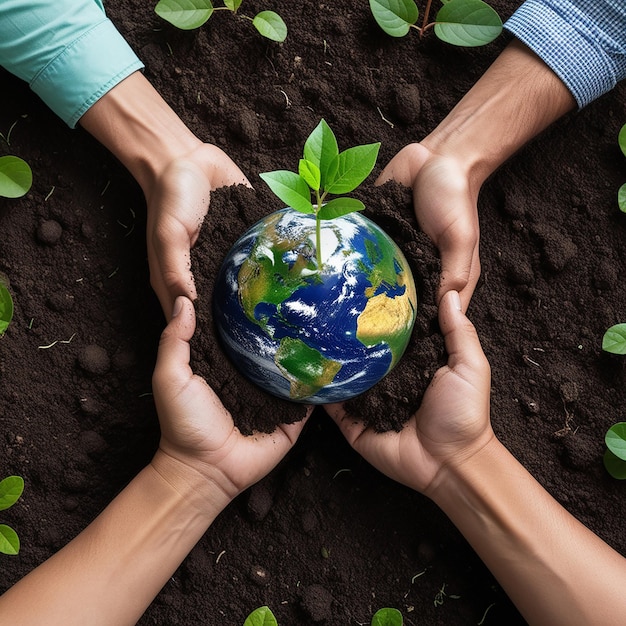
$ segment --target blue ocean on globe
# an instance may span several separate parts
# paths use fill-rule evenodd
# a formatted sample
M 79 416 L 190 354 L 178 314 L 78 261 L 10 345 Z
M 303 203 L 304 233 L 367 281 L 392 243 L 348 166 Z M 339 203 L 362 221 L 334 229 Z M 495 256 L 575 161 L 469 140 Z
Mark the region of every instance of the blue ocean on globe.
M 413 275 L 402 252 L 389 236 L 371 220 L 357 212 L 320 223 L 321 272 L 316 261 L 316 220 L 314 215 L 284 209 L 269 215 L 251 227 L 234 245 L 224 260 L 216 281 L 213 298 L 214 318 L 226 353 L 246 377 L 270 393 L 288 400 L 317 404 L 343 401 L 361 394 L 379 381 L 397 364 L 409 341 L 416 316 L 417 299 Z

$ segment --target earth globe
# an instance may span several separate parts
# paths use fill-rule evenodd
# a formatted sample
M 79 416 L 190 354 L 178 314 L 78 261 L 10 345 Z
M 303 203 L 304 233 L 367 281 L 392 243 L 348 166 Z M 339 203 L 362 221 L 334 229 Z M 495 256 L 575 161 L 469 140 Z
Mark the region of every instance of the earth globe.
M 416 316 L 417 298 L 414 280 L 406 259 L 396 243 L 374 222 L 357 212 L 330 220 L 316 221 L 316 217 L 287 208 L 272 213 L 255 224 L 238 239 L 224 260 L 216 280 L 213 297 L 214 319 L 226 354 L 247 378 L 275 396 L 292 401 L 314 404 L 340 402 L 361 394 L 382 379 L 397 364 L 409 342 Z M 316 241 L 320 243 L 321 268 L 318 264 Z

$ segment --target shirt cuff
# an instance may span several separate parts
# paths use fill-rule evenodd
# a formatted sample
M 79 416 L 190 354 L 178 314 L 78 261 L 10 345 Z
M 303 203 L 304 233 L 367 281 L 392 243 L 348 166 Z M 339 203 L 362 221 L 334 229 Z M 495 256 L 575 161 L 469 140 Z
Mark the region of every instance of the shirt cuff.
M 591 24 L 585 29 L 584 16 L 568 14 L 563 3 L 550 6 L 539 0 L 527 0 L 505 23 L 504 27 L 537 54 L 555 73 L 572 93 L 580 109 L 614 87 L 617 81 L 615 64 L 600 44 L 600 38 L 592 30 L 595 25 Z
M 70 44 L 38 73 L 30 83 L 31 89 L 58 115 L 73 129 L 84 113 L 106 93 L 125 78 L 136 71 L 143 69 L 143 65 L 109 19 L 105 19 L 101 22 L 95 25 Z

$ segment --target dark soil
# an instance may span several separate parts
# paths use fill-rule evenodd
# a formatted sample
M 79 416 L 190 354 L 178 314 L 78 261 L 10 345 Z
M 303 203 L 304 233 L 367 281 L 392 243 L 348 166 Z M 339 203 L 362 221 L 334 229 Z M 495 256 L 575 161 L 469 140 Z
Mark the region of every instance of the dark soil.
M 0 153 L 24 157 L 35 170 L 34 187 L 24 199 L 0 202 L 0 270 L 9 277 L 16 308 L 14 321 L 0 342 L 0 477 L 15 473 L 25 477 L 26 491 L 18 504 L 0 516 L 18 531 L 23 545 L 19 557 L 2 557 L 1 592 L 80 531 L 152 456 L 159 434 L 151 392 L 151 374 L 164 317 L 149 285 L 145 243 L 145 205 L 138 186 L 118 162 L 82 130 L 69 131 L 19 80 L 1 73 L 0 130 L 10 143 L 0 141 Z M 626 217 L 617 210 L 616 191 L 626 180 L 626 161 L 616 145 L 617 132 L 626 119 L 626 90 L 623 85 L 579 113 L 569 115 L 517 155 L 487 182 L 480 197 L 482 276 L 469 310 L 493 369 L 493 425 L 500 439 L 562 504 L 620 552 L 626 554 L 626 485 L 609 477 L 602 464 L 604 433 L 611 424 L 625 419 L 624 361 L 600 351 L 602 334 L 610 325 L 626 320 L 626 301 L 621 283 L 626 261 Z M 322 623 L 332 626 L 368 624 L 375 610 L 385 605 L 400 608 L 408 625 L 524 624 L 515 608 L 455 528 L 430 501 L 383 477 L 351 451 L 331 421 L 319 408 L 293 451 L 273 473 L 234 502 L 215 523 L 146 612 L 139 624 L 240 626 L 254 607 L 269 604 L 282 626 Z M 284 3 L 280 8 L 257 0 L 245 0 L 243 13 L 277 7 L 291 30 L 282 46 L 261 39 L 247 21 L 219 12 L 197 32 L 176 32 L 153 15 L 151 3 L 109 3 L 109 15 L 146 63 L 146 75 L 198 136 L 224 148 L 250 178 L 263 202 L 232 214 L 217 208 L 232 190 L 217 194 L 203 235 L 217 241 L 211 221 L 219 215 L 220 251 L 257 218 L 279 207 L 263 195 L 259 172 L 295 167 L 305 138 L 322 116 L 333 126 L 342 147 L 382 140 L 378 171 L 403 145 L 428 133 L 495 58 L 508 38 L 477 50 L 453 49 L 432 38 L 390 39 L 376 28 L 365 1 Z M 397 191 L 397 214 L 368 202 L 370 213 L 385 228 L 398 234 L 422 285 L 423 304 L 412 347 L 390 379 L 368 392 L 367 406 L 383 403 L 390 419 L 382 428 L 398 427 L 441 360 L 441 344 L 434 318 L 432 276 L 437 270 L 429 243 L 414 229 L 406 194 Z M 292 411 L 267 398 L 256 411 Z M 493 2 L 505 19 L 519 3 Z M 225 403 L 243 383 L 219 387 Z M 202 273 L 209 286 L 216 266 Z M 378 191 L 364 187 L 363 194 L 376 199 Z

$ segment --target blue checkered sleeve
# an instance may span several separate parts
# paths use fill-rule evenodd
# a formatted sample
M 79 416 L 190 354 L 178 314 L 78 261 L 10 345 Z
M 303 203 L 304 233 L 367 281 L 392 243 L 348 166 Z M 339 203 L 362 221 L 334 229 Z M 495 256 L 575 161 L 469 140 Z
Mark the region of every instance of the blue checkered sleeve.
M 559 77 L 572 93 L 580 108 L 612 89 L 616 83 L 626 77 L 626 0 L 526 0 L 505 24 L 505 28 L 533 50 Z

